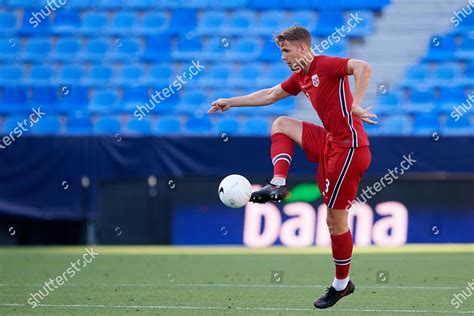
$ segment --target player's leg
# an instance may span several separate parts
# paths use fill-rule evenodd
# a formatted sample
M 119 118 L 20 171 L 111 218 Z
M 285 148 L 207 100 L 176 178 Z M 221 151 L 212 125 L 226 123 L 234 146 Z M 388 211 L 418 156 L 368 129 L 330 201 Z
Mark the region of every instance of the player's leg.
M 328 158 L 325 165 L 330 167 L 330 171 L 326 171 L 325 203 L 328 205 L 327 212 L 327 224 L 331 237 L 332 254 L 335 265 L 335 276 L 332 285 L 328 288 L 327 292 L 314 302 L 316 308 L 326 308 L 332 306 L 343 297 L 348 295 L 354 292 L 355 286 L 350 280 L 349 273 L 352 256 L 353 244 L 352 235 L 348 225 L 348 215 L 349 203 L 355 199 L 357 193 L 357 189 L 362 175 L 366 170 L 370 163 L 370 152 L 368 147 L 355 149 L 351 148 L 343 149 L 334 149 Z
M 276 118 L 272 125 L 271 146 L 271 157 L 274 168 L 273 177 L 269 184 L 268 184 L 261 189 L 252 193 L 250 201 L 258 203 L 265 203 L 271 200 L 276 201 L 284 199 L 288 192 L 286 188 L 286 180 L 291 163 L 294 151 L 294 144 L 295 142 L 301 146 L 302 142 L 302 136 L 303 122 L 286 116 Z

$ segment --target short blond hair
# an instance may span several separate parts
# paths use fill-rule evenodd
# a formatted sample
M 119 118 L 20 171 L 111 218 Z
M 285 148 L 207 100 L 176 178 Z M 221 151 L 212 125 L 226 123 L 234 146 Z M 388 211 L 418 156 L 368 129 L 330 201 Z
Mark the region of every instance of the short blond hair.
M 283 41 L 296 42 L 302 42 L 308 45 L 308 47 L 311 47 L 312 38 L 310 33 L 306 28 L 296 25 L 286 29 L 279 34 L 275 35 L 274 38 L 275 42 L 280 46 Z

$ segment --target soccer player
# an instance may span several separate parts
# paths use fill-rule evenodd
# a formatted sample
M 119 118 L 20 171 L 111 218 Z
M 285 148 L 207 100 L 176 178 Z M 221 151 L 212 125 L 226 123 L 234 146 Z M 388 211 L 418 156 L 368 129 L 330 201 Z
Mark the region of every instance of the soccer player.
M 291 95 L 295 96 L 302 91 L 310 101 L 323 123 L 324 128 L 313 124 L 288 117 L 279 117 L 272 123 L 271 140 L 271 157 L 274 168 L 273 179 L 260 190 L 252 193 L 250 201 L 257 203 L 282 200 L 287 196 L 286 179 L 292 159 L 295 142 L 302 147 L 309 161 L 318 163 L 317 182 L 327 208 L 327 221 L 332 243 L 332 254 L 335 265 L 335 277 L 332 284 L 323 295 L 314 302 L 315 308 L 327 308 L 332 306 L 343 297 L 354 292 L 355 287 L 349 278 L 349 274 L 353 245 L 352 235 L 348 225 L 348 210 L 351 202 L 355 199 L 359 183 L 363 174 L 369 167 L 371 160 L 368 139 L 363 127 L 362 121 L 376 125 L 376 115 L 361 106 L 371 75 L 371 66 L 366 62 L 354 59 L 315 55 L 311 49 L 311 36 L 307 29 L 295 25 L 275 36 L 275 40 L 282 53 L 282 60 L 287 63 L 293 73 L 287 80 L 271 88 L 261 90 L 248 95 L 215 100 L 207 113 L 219 111 L 223 112 L 233 107 L 246 106 L 261 106 L 268 105 Z M 354 96 L 351 94 L 348 75 L 353 75 L 355 82 Z

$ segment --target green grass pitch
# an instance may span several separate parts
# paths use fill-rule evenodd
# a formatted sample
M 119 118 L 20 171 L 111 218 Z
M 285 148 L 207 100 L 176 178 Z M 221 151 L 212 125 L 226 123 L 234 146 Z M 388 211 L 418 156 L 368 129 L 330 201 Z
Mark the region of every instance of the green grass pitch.
M 474 314 L 474 295 L 466 297 L 457 309 L 451 302 L 457 292 L 471 293 L 468 282 L 474 283 L 474 245 L 416 246 L 397 248 L 382 248 L 372 247 L 355 249 L 351 269 L 351 277 L 356 285 L 355 293 L 341 300 L 335 307 L 323 311 L 313 309 L 312 304 L 314 298 L 322 293 L 333 279 L 333 267 L 329 248 L 288 249 L 284 248 L 253 249 L 224 247 L 194 248 L 153 247 L 93 247 L 99 255 L 79 271 L 40 300 L 38 307 L 33 308 L 27 303 L 31 293 L 41 290 L 48 279 L 63 275 L 74 261 L 81 259 L 85 252 L 84 247 L 56 247 L 0 248 L 0 315 L 240 315 L 303 315 L 307 314 L 336 315 L 461 315 Z

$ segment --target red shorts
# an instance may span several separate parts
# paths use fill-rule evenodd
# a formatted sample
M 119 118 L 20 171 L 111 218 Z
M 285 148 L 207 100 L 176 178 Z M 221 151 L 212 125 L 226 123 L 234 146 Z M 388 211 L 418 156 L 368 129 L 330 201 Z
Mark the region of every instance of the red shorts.
M 332 143 L 328 138 L 328 132 L 323 128 L 307 122 L 303 122 L 302 143 L 303 149 L 308 157 L 309 161 L 318 163 L 317 179 L 317 183 L 325 203 L 329 208 L 338 209 L 345 209 L 349 207 L 351 202 L 355 200 L 357 193 L 359 183 L 363 174 L 369 167 L 371 160 L 371 155 L 369 147 L 365 146 L 356 148 L 346 147 L 339 147 Z

